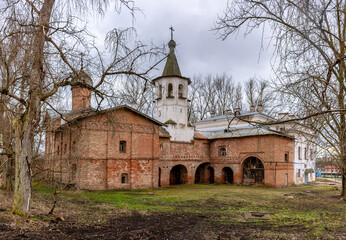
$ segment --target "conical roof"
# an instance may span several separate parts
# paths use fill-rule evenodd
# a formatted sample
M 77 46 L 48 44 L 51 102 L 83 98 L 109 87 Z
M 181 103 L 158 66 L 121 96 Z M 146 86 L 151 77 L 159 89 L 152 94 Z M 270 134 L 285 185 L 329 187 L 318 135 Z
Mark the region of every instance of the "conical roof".
M 170 49 L 170 52 L 167 57 L 167 61 L 163 72 L 162 76 L 180 76 L 181 78 L 181 74 L 180 69 L 177 60 L 174 49 L 175 51 L 176 44 L 174 40 L 173 39 L 169 41 L 168 45 Z
M 92 87 L 93 85 L 93 83 L 91 77 L 82 69 L 81 69 L 78 74 L 73 80 L 74 83 L 80 83 L 88 85 Z

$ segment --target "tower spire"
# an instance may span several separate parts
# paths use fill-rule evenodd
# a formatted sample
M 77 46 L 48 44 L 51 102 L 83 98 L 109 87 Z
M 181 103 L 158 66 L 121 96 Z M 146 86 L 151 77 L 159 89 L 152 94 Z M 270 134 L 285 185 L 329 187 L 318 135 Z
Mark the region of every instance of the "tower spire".
M 172 26 L 169 28 L 171 32 L 171 39 L 168 44 L 170 51 L 167 57 L 167 61 L 163 72 L 162 76 L 180 76 L 181 78 L 181 74 L 180 70 L 175 54 L 175 50 L 176 44 L 174 40 L 173 39 L 173 31 L 175 31 Z

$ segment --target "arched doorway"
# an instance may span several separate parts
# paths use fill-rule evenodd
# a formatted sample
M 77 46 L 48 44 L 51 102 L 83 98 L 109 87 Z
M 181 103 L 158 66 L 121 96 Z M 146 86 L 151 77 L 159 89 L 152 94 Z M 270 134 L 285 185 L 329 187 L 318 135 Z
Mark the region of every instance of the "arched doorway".
M 233 182 L 233 170 L 229 167 L 225 167 L 222 169 L 223 183 L 229 184 L 232 184 Z
M 196 168 L 195 179 L 195 183 L 214 183 L 214 170 L 210 165 L 210 163 L 204 163 L 200 165 L 199 165 L 197 169 Z
M 183 184 L 187 183 L 187 170 L 185 166 L 181 165 L 177 165 L 173 167 L 170 172 L 170 185 Z
M 263 183 L 264 175 L 264 166 L 261 160 L 255 157 L 249 157 L 243 161 L 243 182 L 248 184 Z
M 158 187 L 161 187 L 161 169 L 159 166 L 158 177 Z

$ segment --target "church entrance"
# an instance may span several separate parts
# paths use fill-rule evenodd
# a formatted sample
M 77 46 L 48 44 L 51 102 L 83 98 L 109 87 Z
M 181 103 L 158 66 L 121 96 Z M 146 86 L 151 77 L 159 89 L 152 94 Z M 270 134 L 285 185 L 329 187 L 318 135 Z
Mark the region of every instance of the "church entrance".
M 261 184 L 263 183 L 264 175 L 264 166 L 261 160 L 255 157 L 250 157 L 246 159 L 245 159 L 243 163 L 243 183 L 249 184 L 253 184 L 258 183 L 256 184 Z
M 170 172 L 170 185 L 185 184 L 187 183 L 187 170 L 185 166 L 183 165 L 177 165 L 173 167 Z
M 196 171 L 195 176 L 195 183 L 214 183 L 214 170 L 210 165 L 210 163 L 204 163 L 200 165 L 199 166 Z
M 229 167 L 224 167 L 222 170 L 222 175 L 223 183 L 228 184 L 233 184 L 233 172 L 231 168 Z

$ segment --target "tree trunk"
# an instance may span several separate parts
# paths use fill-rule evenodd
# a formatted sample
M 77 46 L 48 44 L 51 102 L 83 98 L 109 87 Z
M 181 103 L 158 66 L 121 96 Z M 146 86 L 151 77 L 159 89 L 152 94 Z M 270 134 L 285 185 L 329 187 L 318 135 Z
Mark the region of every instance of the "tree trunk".
M 15 184 L 13 204 L 13 213 L 25 216 L 29 214 L 31 198 L 31 172 L 30 165 L 32 157 L 32 152 L 34 144 L 34 135 L 35 129 L 39 124 L 41 112 L 41 100 L 40 96 L 42 88 L 42 84 L 44 79 L 43 61 L 44 57 L 44 51 L 45 37 L 49 30 L 49 26 L 50 18 L 55 0 L 45 0 L 42 4 L 36 29 L 31 58 L 31 69 L 29 81 L 29 95 L 27 100 L 25 113 L 21 117 L 14 120 L 15 136 L 16 140 L 15 175 Z
M 33 135 L 30 130 L 31 126 L 26 119 L 24 123 L 19 119 L 15 119 L 14 123 L 15 129 L 16 146 L 15 169 L 15 185 L 13 203 L 13 208 L 12 213 L 25 216 L 30 212 L 31 194 L 31 170 L 30 168 L 31 152 L 33 141 Z M 29 124 L 29 129 L 25 128 L 24 130 L 23 126 L 28 126 Z

